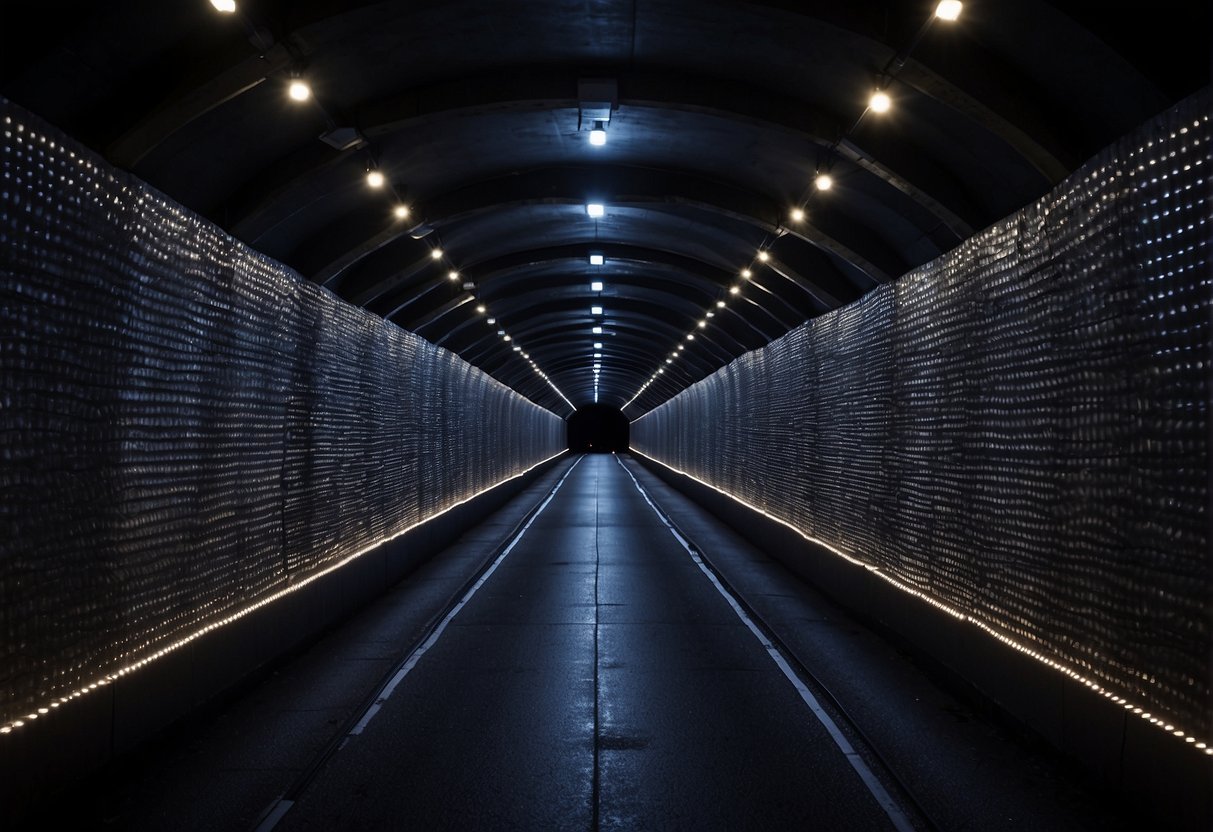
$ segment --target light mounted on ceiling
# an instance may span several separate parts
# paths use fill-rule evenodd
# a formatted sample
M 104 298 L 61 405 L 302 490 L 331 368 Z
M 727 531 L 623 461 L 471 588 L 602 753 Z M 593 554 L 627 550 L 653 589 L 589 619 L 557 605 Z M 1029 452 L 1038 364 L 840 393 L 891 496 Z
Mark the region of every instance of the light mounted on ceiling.
M 234 13 L 237 7 L 235 1 L 236 0 L 210 0 L 211 4 L 216 11 L 227 14 Z
M 797 207 L 792 209 L 790 214 L 792 221 L 797 222 L 803 221 L 805 217 L 805 213 L 803 209 Z
M 589 258 L 589 264 L 593 266 L 600 266 L 604 265 L 604 255 L 600 253 L 590 253 Z
M 888 112 L 891 108 L 891 98 L 883 89 L 877 89 L 871 96 L 869 100 L 869 107 L 873 112 L 882 114 Z
M 815 185 L 818 190 L 827 191 L 831 189 L 834 183 L 832 177 L 826 173 L 819 173 L 815 178 Z
M 393 215 L 398 219 L 405 219 L 409 217 L 410 213 L 410 208 L 406 205 L 401 204 L 396 206 L 393 210 Z
M 591 307 L 591 315 L 603 315 L 603 307 L 596 305 Z
M 589 217 L 594 218 L 600 218 L 604 216 L 605 212 L 605 206 L 600 203 L 588 203 L 586 206 L 586 212 Z
M 594 126 L 589 135 L 589 143 L 594 146 L 605 146 L 607 137 L 606 134 L 605 121 L 598 120 L 594 122 Z
M 591 281 L 591 291 L 596 292 L 600 292 L 604 290 L 604 285 L 602 281 Z
M 958 19 L 963 8 L 963 3 L 958 0 L 940 0 L 934 12 L 935 17 L 947 21 L 954 21 Z
M 438 260 L 442 258 L 444 254 L 443 250 L 437 247 L 432 249 L 430 254 L 433 260 Z
M 372 169 L 367 172 L 366 179 L 367 184 L 369 187 L 377 189 L 383 187 L 386 182 L 384 174 L 376 169 Z
M 311 90 L 309 84 L 303 79 L 299 77 L 293 77 L 289 83 L 288 88 L 288 95 L 291 100 L 298 102 L 303 102 L 308 100 L 311 96 Z

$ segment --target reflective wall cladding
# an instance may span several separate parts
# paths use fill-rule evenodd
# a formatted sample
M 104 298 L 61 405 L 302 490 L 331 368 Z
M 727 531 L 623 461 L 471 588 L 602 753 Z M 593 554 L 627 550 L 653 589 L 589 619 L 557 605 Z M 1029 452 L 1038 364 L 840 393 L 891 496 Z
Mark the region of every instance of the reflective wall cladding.
M 1210 105 L 1207 91 L 1106 150 L 1039 202 L 976 235 L 957 249 L 845 308 L 810 321 L 763 349 L 748 354 L 634 421 L 632 447 L 768 512 L 1067 670 L 1203 742 L 1210 741 L 1213 592 L 1209 536 L 1210 382 Z
M 105 163 L 1 98 L 3 167 L 0 183 L 0 455 L 0 726 L 8 726 L 225 618 L 564 449 L 564 422 L 448 352 L 330 295 Z

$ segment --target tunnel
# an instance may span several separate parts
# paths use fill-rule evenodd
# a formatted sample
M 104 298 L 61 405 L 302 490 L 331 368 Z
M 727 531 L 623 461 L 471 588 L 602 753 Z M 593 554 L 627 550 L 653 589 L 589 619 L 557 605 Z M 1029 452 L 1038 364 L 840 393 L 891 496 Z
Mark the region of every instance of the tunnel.
M 567 425 L 568 449 L 574 453 L 616 453 L 627 452 L 629 445 L 629 424 L 625 415 L 618 409 L 603 405 L 591 405 L 580 408 L 569 417 Z
M 1210 4 L 1184 0 L 1138 7 L 1070 2 L 631 0 L 437 3 L 234 0 L 76 4 L 49 1 L 4 8 L 0 56 L 0 827 L 146 830 L 471 829 L 1207 830 L 1213 826 L 1213 581 L 1209 513 L 1213 271 L 1210 267 Z

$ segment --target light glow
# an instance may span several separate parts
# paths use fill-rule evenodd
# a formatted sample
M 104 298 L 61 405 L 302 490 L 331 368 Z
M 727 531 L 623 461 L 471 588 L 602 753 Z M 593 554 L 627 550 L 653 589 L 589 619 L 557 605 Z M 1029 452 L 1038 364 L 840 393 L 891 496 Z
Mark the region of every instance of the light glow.
M 595 266 L 600 266 L 604 265 L 604 255 L 600 253 L 591 253 L 589 256 L 589 264 Z
M 722 300 L 718 300 L 716 304 L 717 308 L 723 309 L 727 306 L 726 302 Z
M 602 342 L 594 342 L 592 347 L 596 350 L 601 350 L 603 345 Z
M 891 99 L 888 94 L 881 90 L 877 90 L 872 95 L 869 101 L 869 108 L 876 113 L 885 113 L 889 111 L 891 107 Z
M 487 308 L 483 305 L 479 305 L 475 308 L 479 314 L 484 314 L 487 310 Z
M 744 279 L 748 280 L 752 278 L 752 270 L 748 269 L 744 269 L 740 272 L 740 276 Z
M 940 0 L 934 12 L 935 17 L 947 21 L 954 21 L 958 19 L 963 8 L 963 3 L 959 0 Z
M 410 208 L 406 205 L 397 205 L 393 211 L 394 215 L 397 219 L 406 219 L 410 214 Z
M 760 250 L 757 254 L 757 259 L 761 262 L 769 262 L 770 256 L 768 252 L 764 250 Z
M 444 251 L 440 248 L 435 248 L 431 250 L 431 258 L 434 260 L 440 260 L 444 255 Z
M 460 277 L 459 271 L 452 270 L 448 272 L 448 279 L 452 281 L 458 281 Z
M 833 179 L 829 174 L 821 173 L 815 177 L 815 185 L 818 190 L 827 191 L 831 189 L 833 185 Z
M 589 217 L 594 218 L 600 218 L 604 216 L 605 212 L 605 208 L 603 204 L 597 203 L 591 203 L 586 205 L 586 212 Z
M 791 210 L 791 217 L 792 221 L 797 222 L 803 221 L 805 217 L 805 213 L 803 209 L 798 207 Z
M 592 333 L 596 335 L 602 334 L 602 326 L 594 326 L 592 329 Z
M 211 4 L 216 11 L 227 14 L 234 13 L 236 10 L 236 5 L 235 0 L 210 0 Z
M 590 131 L 589 138 L 589 143 L 594 146 L 604 146 L 606 143 L 606 132 L 605 127 L 602 121 L 596 121 L 594 128 Z
M 740 287 L 733 285 L 735 286 L 730 286 L 729 291 L 730 295 L 736 295 L 740 293 Z
M 288 86 L 288 97 L 297 102 L 307 101 L 311 95 L 310 87 L 307 82 L 299 78 L 296 78 L 291 80 Z
M 603 315 L 603 307 L 596 305 L 591 307 L 591 315 Z
M 371 170 L 367 172 L 366 181 L 369 187 L 374 188 L 381 188 L 385 184 L 386 180 L 383 174 L 377 170 Z
M 604 286 L 603 282 L 599 281 L 592 281 L 591 284 L 591 291 L 598 292 L 603 291 Z

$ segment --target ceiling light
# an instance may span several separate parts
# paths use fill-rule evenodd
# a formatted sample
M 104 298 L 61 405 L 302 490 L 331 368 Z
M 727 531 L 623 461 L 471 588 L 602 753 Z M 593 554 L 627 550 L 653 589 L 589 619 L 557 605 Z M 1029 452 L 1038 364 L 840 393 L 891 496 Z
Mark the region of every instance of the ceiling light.
M 592 328 L 592 333 L 598 335 L 602 334 L 602 327 L 600 326 L 596 326 Z
M 833 179 L 829 174 L 823 173 L 819 173 L 815 179 L 815 185 L 818 190 L 827 191 L 831 189 L 833 185 Z
M 684 350 L 684 345 L 679 344 L 677 348 L 677 351 L 680 352 Z
M 593 356 L 596 360 L 601 358 L 601 353 L 599 352 L 594 352 Z
M 700 320 L 698 323 L 698 327 L 702 329 L 702 328 L 706 328 L 707 324 L 707 320 Z
M 512 349 L 516 352 L 521 352 L 521 348 L 522 349 L 520 345 L 515 345 Z
M 590 132 L 589 141 L 592 146 L 603 146 L 606 142 L 606 136 L 605 125 L 603 121 L 596 121 L 594 127 Z
M 589 265 L 600 266 L 604 264 L 604 255 L 600 253 L 591 253 L 589 256 Z
M 444 253 L 441 248 L 435 248 L 431 250 L 431 255 L 432 259 L 437 260 L 441 259 Z
M 664 372 L 664 368 L 659 368 L 657 371 L 658 374 L 663 374 Z
M 739 294 L 740 288 L 736 286 L 731 286 L 729 289 L 729 294 L 734 295 Z
M 507 342 L 511 342 L 512 338 L 511 336 L 507 334 L 507 335 L 503 336 L 503 340 Z
M 726 302 L 722 300 L 718 300 L 716 304 L 717 308 L 725 308 L 726 306 Z
M 695 340 L 695 336 L 692 332 L 686 336 L 686 341 L 691 341 Z
M 288 87 L 288 95 L 293 101 L 302 102 L 308 100 L 311 95 L 310 87 L 307 82 L 299 78 L 293 78 Z
M 935 16 L 943 20 L 950 21 L 954 21 L 958 19 L 963 7 L 963 3 L 958 0 L 940 0 L 935 10 Z
M 487 311 L 486 307 L 483 305 L 477 305 L 476 309 L 478 313 L 483 314 Z
M 232 0 L 210 0 L 212 6 L 218 11 L 222 13 L 233 13 L 236 9 L 236 3 Z M 939 13 L 937 9 L 937 16 Z
M 591 284 L 591 291 L 598 292 L 603 291 L 603 282 L 599 281 L 592 281 Z
M 869 101 L 869 108 L 877 113 L 886 113 L 891 107 L 891 100 L 888 94 L 881 90 L 877 90 L 872 95 Z
M 594 342 L 593 346 L 595 350 L 602 349 L 602 342 Z
M 666 364 L 672 364 L 672 360 L 674 359 L 668 358 L 665 361 Z
M 710 318 L 714 317 L 715 313 L 712 311 L 707 311 L 706 314 L 706 318 Z
M 383 174 L 377 170 L 371 170 L 367 172 L 366 180 L 368 185 L 373 188 L 380 188 L 385 184 L 386 180 Z
M 399 219 L 404 219 L 408 217 L 410 213 L 410 208 L 406 205 L 397 205 L 393 212 L 395 217 Z
M 594 218 L 599 218 L 604 216 L 605 210 L 604 205 L 599 203 L 591 203 L 586 205 L 586 212 L 589 217 Z
M 741 277 L 748 280 L 752 277 L 752 272 L 748 269 L 743 269 L 740 273 Z
M 496 324 L 496 319 L 492 317 L 491 317 L 487 319 L 486 323 L 490 325 L 492 325 Z
M 451 281 L 455 281 L 459 280 L 460 276 L 458 272 L 453 270 L 448 273 L 448 277 Z
M 770 256 L 766 250 L 760 250 L 757 254 L 757 259 L 762 262 L 767 262 Z
M 497 332 L 498 335 L 503 336 L 505 335 L 505 331 L 503 329 L 499 329 Z
M 804 210 L 798 207 L 791 210 L 791 217 L 792 221 L 796 222 L 800 222 L 804 220 L 805 216 Z
M 591 306 L 591 315 L 603 315 L 603 306 Z

